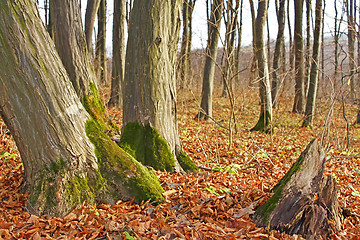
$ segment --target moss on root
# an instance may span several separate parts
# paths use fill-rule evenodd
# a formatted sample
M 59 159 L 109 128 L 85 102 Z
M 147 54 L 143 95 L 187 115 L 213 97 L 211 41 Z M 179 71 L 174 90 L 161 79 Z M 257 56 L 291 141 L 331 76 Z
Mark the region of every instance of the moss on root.
M 186 153 L 187 152 L 182 151 L 177 155 L 177 159 L 179 163 L 183 170 L 188 171 L 197 171 L 198 169 L 198 168 L 192 160 Z
M 92 119 L 87 121 L 86 126 L 86 133 L 90 140 L 95 145 L 95 153 L 98 159 L 100 173 L 103 178 L 107 180 L 110 196 L 120 199 L 135 197 L 135 201 L 149 200 L 147 199 L 158 200 L 163 200 L 162 194 L 163 190 L 157 178 L 155 173 L 145 167 L 122 149 L 103 132 L 104 126 L 101 122 Z
M 271 125 L 270 127 L 271 119 L 271 114 L 267 111 L 263 111 L 260 115 L 260 117 L 257 123 L 250 131 L 257 131 L 267 133 L 271 132 Z
M 123 129 L 122 136 L 119 144 L 122 148 L 139 161 L 146 166 L 150 166 L 157 170 L 165 171 L 175 171 L 175 159 L 165 139 L 162 138 L 156 129 L 152 128 L 148 123 L 144 126 L 138 122 L 129 122 Z

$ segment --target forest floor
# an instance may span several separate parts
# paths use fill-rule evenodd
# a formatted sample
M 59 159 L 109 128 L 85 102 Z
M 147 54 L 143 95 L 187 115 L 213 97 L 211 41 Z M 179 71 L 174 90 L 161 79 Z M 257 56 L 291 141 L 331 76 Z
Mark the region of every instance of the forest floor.
M 360 129 L 352 126 L 357 114 L 357 105 L 345 105 L 345 115 L 349 122 L 348 132 L 341 102 L 335 102 L 332 113 L 329 114 L 330 101 L 319 101 L 313 129 L 301 128 L 302 115 L 291 113 L 292 98 L 281 98 L 279 109 L 274 110 L 273 131 L 270 135 L 248 131 L 256 123 L 259 112 L 258 98 L 257 94 L 246 92 L 238 96 L 235 102 L 235 111 L 237 132 L 233 131 L 230 139 L 229 124 L 230 108 L 228 99 L 220 98 L 214 99 L 214 118 L 218 123 L 193 120 L 198 110 L 197 100 L 189 94 L 181 94 L 177 105 L 179 129 L 183 147 L 197 165 L 205 168 L 196 173 L 185 174 L 156 172 L 165 191 L 165 202 L 154 207 L 148 202 L 140 204 L 119 201 L 114 205 L 86 205 L 77 207 L 64 218 L 52 217 L 45 215 L 39 217 L 28 213 L 25 204 L 28 195 L 19 191 L 23 173 L 22 164 L 14 142 L 4 123 L 0 119 L 0 239 L 180 239 L 301 239 L 297 236 L 290 236 L 280 232 L 256 227 L 249 216 L 258 205 L 264 203 L 271 195 L 270 189 L 281 179 L 310 141 L 315 137 L 320 138 L 327 155 L 327 160 L 325 174 L 334 176 L 339 187 L 338 198 L 342 207 L 348 208 L 353 214 L 345 219 L 341 231 L 330 237 L 334 239 L 359 239 L 360 233 L 360 145 Z M 121 113 L 109 109 L 109 113 L 115 123 L 121 125 Z

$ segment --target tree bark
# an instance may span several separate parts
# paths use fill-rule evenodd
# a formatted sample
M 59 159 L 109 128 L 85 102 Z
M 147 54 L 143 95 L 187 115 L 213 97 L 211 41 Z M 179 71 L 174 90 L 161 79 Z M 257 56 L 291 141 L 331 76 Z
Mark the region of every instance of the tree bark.
M 273 63 L 272 82 L 272 93 L 271 91 L 273 108 L 276 108 L 278 103 L 278 95 L 283 81 L 279 79 L 279 73 L 282 74 L 281 70 L 283 70 L 283 67 L 281 67 L 282 59 L 284 56 L 283 47 L 284 49 L 284 41 L 285 19 L 285 0 L 279 0 L 279 8 L 277 12 L 278 28 L 277 38 L 276 41 L 275 46 Z
M 46 31 L 38 14 L 35 1 L 7 0 L 0 0 L 0 60 L 8 63 L 0 66 L 0 114 L 13 135 L 22 158 L 24 169 L 24 177 L 23 190 L 29 192 L 29 197 L 26 208 L 32 213 L 40 215 L 45 214 L 56 215 L 62 217 L 72 210 L 73 205 L 80 205 L 85 201 L 89 204 L 96 202 L 104 202 L 115 203 L 118 199 L 129 200 L 134 197 L 139 201 L 147 199 L 160 200 L 162 189 L 154 174 L 122 150 L 103 132 L 106 128 L 103 124 L 90 116 L 81 104 L 52 41 Z
M 114 6 L 113 29 L 113 39 L 112 70 L 111 95 L 108 104 L 109 107 L 116 107 L 118 110 L 122 105 L 122 87 L 124 79 L 125 67 L 125 31 L 126 9 L 126 0 L 114 0 Z
M 310 30 L 311 22 L 311 18 L 310 20 L 312 9 L 311 4 L 311 0 L 305 0 L 306 10 L 306 34 L 305 53 L 305 80 L 304 84 L 305 90 L 304 88 L 305 98 L 307 98 L 309 88 L 310 80 L 310 76 L 311 60 L 310 55 L 311 57 L 311 49 L 310 51 L 311 45 L 311 28 Z
M 214 0 L 211 6 L 210 18 L 208 20 L 208 36 L 206 52 L 204 69 L 202 87 L 202 97 L 200 106 L 201 110 L 196 116 L 197 119 L 201 119 L 210 120 L 212 117 L 212 106 L 213 86 L 217 54 L 218 46 L 218 42 L 220 34 L 220 28 L 221 18 L 223 7 L 223 0 Z
M 261 102 L 261 108 L 260 115 L 259 119 L 257 123 L 250 131 L 255 131 L 268 132 L 271 130 L 272 110 L 271 89 L 270 85 L 268 65 L 267 61 L 267 57 L 264 40 L 264 33 L 265 21 L 267 17 L 267 12 L 269 0 L 260 0 L 258 3 L 257 18 L 256 16 L 255 26 L 256 32 L 255 30 L 253 34 L 254 44 L 254 50 L 257 62 L 258 68 L 259 87 L 259 91 Z
M 304 113 L 304 102 L 305 98 L 304 87 L 304 55 L 303 48 L 304 50 L 303 43 L 302 25 L 303 15 L 303 0 L 295 0 L 295 25 L 294 34 L 295 56 L 295 95 L 293 108 L 293 112 L 298 113 Z
M 190 65 L 191 44 L 192 32 L 192 14 L 194 6 L 196 2 L 196 0 L 184 0 L 183 3 L 182 13 L 183 25 L 182 39 L 180 56 L 179 65 L 179 74 L 180 82 L 179 87 L 180 89 L 184 89 L 187 84 L 189 84 L 188 78 Z
M 315 138 L 306 148 L 291 168 L 274 188 L 272 189 L 273 195 L 268 201 L 256 209 L 253 219 L 259 226 L 264 226 L 286 232 L 291 235 L 295 234 L 299 234 L 308 239 L 326 239 L 329 234 L 333 233 L 333 229 L 340 230 L 341 222 L 341 217 L 339 205 L 337 201 L 337 190 L 335 180 L 331 177 L 325 178 L 322 182 L 325 160 L 325 155 Z
M 101 2 L 98 11 L 98 31 L 96 45 L 96 49 L 95 64 L 96 68 L 97 76 L 101 85 L 105 85 L 107 80 L 107 75 L 106 54 L 106 13 L 107 5 L 106 0 L 101 0 Z
M 93 54 L 93 47 L 92 42 L 93 44 L 92 37 L 93 37 L 95 21 L 98 10 L 101 0 L 88 0 L 87 5 L 85 16 L 85 32 L 87 47 L 89 55 L 92 56 Z
M 351 97 L 353 101 L 355 101 L 357 97 L 357 92 L 354 75 L 355 75 L 356 70 L 355 63 L 355 45 L 354 47 L 355 41 L 355 30 L 354 13 L 355 9 L 354 4 L 354 0 L 346 0 L 345 3 L 347 17 L 348 29 L 348 56 L 349 60 L 350 76 L 349 82 L 350 82 Z
M 318 73 L 320 50 L 321 43 L 322 23 L 322 0 L 316 0 L 315 19 L 314 39 L 313 42 L 313 53 L 311 61 L 311 65 L 309 85 L 309 89 L 308 93 L 307 98 L 304 121 L 302 125 L 303 127 L 312 126 L 313 122 L 313 116 L 315 111 L 316 99 L 318 84 Z
M 177 51 L 178 35 L 180 28 L 180 12 L 181 0 L 175 0 L 168 1 L 156 0 L 146 1 L 140 0 L 135 0 L 129 21 L 129 31 L 126 58 L 125 82 L 123 92 L 124 113 L 123 120 L 124 125 L 121 144 L 131 152 L 140 161 L 157 169 L 171 171 L 180 171 L 189 167 L 195 167 L 187 155 L 183 152 L 178 133 L 176 114 L 176 71 L 175 67 Z
M 54 0 L 50 0 L 50 12 L 53 20 L 53 24 L 55 35 L 55 45 L 58 52 L 78 96 L 82 99 L 91 92 L 90 85 L 93 84 L 96 86 L 96 78 L 94 71 L 87 53 L 86 41 L 81 21 L 81 16 L 78 1 L 74 0 L 66 0 L 60 1 Z

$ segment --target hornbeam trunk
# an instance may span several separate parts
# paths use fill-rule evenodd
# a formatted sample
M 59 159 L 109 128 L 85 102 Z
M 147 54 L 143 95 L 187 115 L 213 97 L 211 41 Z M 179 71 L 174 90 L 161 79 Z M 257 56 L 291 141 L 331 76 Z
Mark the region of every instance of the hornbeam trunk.
M 105 125 L 90 116 L 81 104 L 51 39 L 40 18 L 35 1 L 9 0 L 0 0 L 0 61 L 7 64 L 0 64 L 0 114 L 13 135 L 22 158 L 24 169 L 24 190 L 29 191 L 29 199 L 27 203 L 27 209 L 31 212 L 37 214 L 47 214 L 63 216 L 69 212 L 73 206 L 86 202 L 90 204 L 96 201 L 113 203 L 120 199 L 128 200 L 134 197 L 140 201 L 146 199 L 160 200 L 162 189 L 154 174 L 120 148 L 104 134 Z
M 123 121 L 124 125 L 121 145 L 140 161 L 157 169 L 171 171 L 182 171 L 180 169 L 197 168 L 182 150 L 178 133 L 176 114 L 176 90 L 175 86 L 176 76 L 175 70 L 178 38 L 180 27 L 180 14 L 181 0 L 151 0 L 147 1 L 135 0 L 130 16 L 129 25 L 129 33 L 125 65 L 125 75 L 123 93 L 123 105 L 124 110 Z

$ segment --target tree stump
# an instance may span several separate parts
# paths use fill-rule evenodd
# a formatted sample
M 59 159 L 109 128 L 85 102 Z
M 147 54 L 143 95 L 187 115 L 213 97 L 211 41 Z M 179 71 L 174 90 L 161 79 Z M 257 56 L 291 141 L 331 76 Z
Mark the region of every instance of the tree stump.
M 328 235 L 333 233 L 341 228 L 341 217 L 339 205 L 337 199 L 337 189 L 335 180 L 331 177 L 323 177 L 325 159 L 325 155 L 318 143 L 314 138 L 302 153 L 298 159 L 276 186 L 272 189 L 273 195 L 268 201 L 256 209 L 253 220 L 260 226 L 283 231 L 291 235 L 296 234 L 301 235 L 307 239 L 326 239 Z

